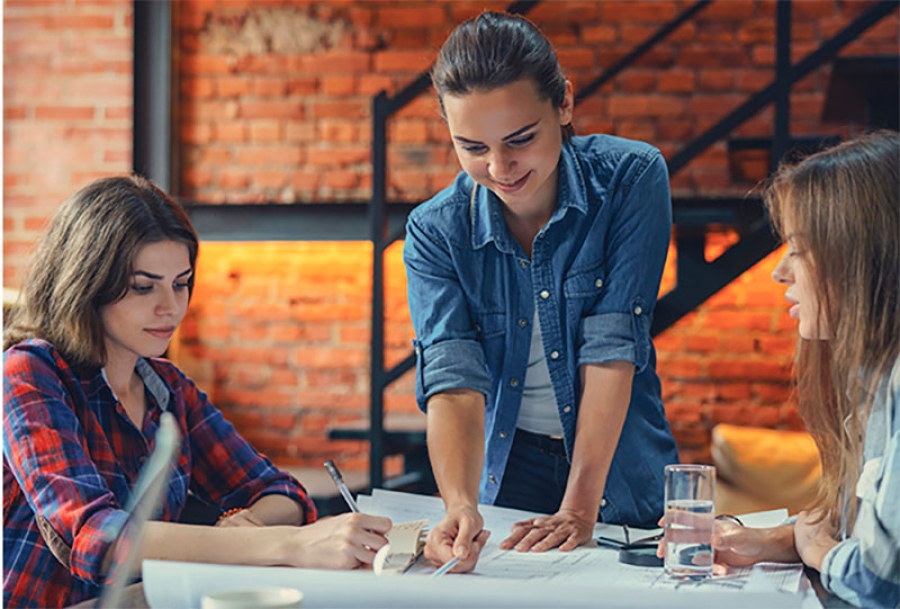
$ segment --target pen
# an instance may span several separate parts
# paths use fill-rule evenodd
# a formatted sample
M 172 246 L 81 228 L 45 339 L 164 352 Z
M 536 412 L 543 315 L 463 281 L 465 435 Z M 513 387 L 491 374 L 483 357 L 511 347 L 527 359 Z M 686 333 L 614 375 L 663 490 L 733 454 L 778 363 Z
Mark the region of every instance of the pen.
M 460 559 L 459 557 L 454 557 L 449 561 L 436 570 L 432 575 L 432 577 L 438 577 L 442 576 L 450 570 L 459 563 Z
M 360 511 L 349 490 L 343 480 L 342 476 L 333 460 L 327 460 L 324 464 L 336 486 L 338 489 L 352 512 L 357 513 Z

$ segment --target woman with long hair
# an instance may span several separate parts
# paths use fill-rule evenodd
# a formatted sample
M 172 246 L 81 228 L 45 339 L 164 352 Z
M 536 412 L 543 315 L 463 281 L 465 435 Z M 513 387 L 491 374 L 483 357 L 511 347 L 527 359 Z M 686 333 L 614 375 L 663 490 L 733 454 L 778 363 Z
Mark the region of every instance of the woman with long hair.
M 301 485 L 249 445 L 189 378 L 170 362 L 160 358 L 184 315 L 193 289 L 198 239 L 183 208 L 150 182 L 137 176 L 100 179 L 77 192 L 61 204 L 37 250 L 16 311 L 4 331 L 3 386 L 3 514 L 4 606 L 64 607 L 98 595 L 138 472 L 153 447 L 163 411 L 173 414 L 183 440 L 159 521 L 146 524 L 139 557 L 200 562 L 331 568 L 351 568 L 371 563 L 391 524 L 388 519 L 358 514 L 316 521 L 316 508 Z M 222 512 L 216 527 L 177 524 L 190 492 Z
M 791 303 L 790 316 L 798 321 L 799 344 L 796 367 L 800 413 L 821 454 L 822 477 L 819 495 L 810 509 L 799 513 L 794 524 L 770 529 L 748 529 L 721 522 L 713 540 L 717 563 L 745 565 L 763 561 L 802 562 L 820 572 L 824 588 L 850 602 L 865 607 L 900 607 L 900 133 L 880 132 L 835 146 L 778 171 L 764 195 L 776 230 L 789 248 L 772 276 L 787 287 L 785 297 Z

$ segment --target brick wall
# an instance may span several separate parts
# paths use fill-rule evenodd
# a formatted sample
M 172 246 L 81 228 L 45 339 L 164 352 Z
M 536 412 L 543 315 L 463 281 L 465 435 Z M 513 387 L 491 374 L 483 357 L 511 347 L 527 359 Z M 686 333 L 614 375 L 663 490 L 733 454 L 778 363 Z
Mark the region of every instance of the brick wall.
M 175 4 L 179 143 L 183 160 L 177 196 L 214 203 L 366 200 L 371 182 L 368 158 L 370 97 L 382 88 L 395 93 L 429 65 L 452 25 L 486 7 L 503 8 L 503 2 L 315 2 L 194 0 Z M 364 443 L 327 443 L 326 427 L 367 413 L 370 247 L 363 243 L 205 244 L 201 251 L 197 293 L 172 354 L 253 441 L 281 462 L 318 465 L 324 455 L 337 455 L 351 468 L 367 464 Z M 131 2 L 6 1 L 5 12 L 4 285 L 17 285 L 27 249 L 58 200 L 96 175 L 127 170 L 130 158 Z M 771 256 L 656 340 L 667 410 L 685 459 L 707 459 L 710 427 L 721 421 L 778 427 L 798 427 L 787 381 L 795 334 L 779 289 L 769 277 L 777 257 Z M 773 78 L 774 1 L 732 0 L 714 3 L 698 21 L 681 26 L 666 43 L 576 108 L 578 132 L 605 132 L 651 141 L 669 156 Z M 577 85 L 586 83 L 687 6 L 689 1 L 619 2 L 545 2 L 531 14 L 557 46 L 563 67 Z M 458 169 L 432 95 L 422 96 L 391 121 L 389 198 L 414 201 L 427 197 L 448 182 Z M 719 142 L 672 179 L 675 194 L 746 193 L 767 162 L 758 154 L 743 158 L 743 178 L 731 174 L 725 142 Z M 871 3 L 842 0 L 794 1 L 794 60 L 805 56 Z M 388 252 L 388 363 L 404 358 L 411 340 L 399 243 Z M 791 132 L 846 135 L 847 129 L 819 122 L 829 70 L 826 66 L 794 86 Z M 898 53 L 896 13 L 851 45 L 844 54 Z M 389 390 L 388 411 L 412 411 L 412 380 L 409 374 Z M 769 135 L 772 110 L 766 109 L 739 130 L 739 135 Z M 725 233 L 711 237 L 707 257 L 715 257 L 735 236 Z M 674 281 L 674 250 L 664 280 L 664 293 Z
M 367 200 L 371 181 L 368 159 L 370 98 L 382 89 L 396 93 L 428 67 L 453 25 L 487 8 L 501 9 L 508 3 L 495 1 L 315 2 L 264 2 L 234 0 L 178 3 L 180 67 L 181 141 L 186 161 L 179 194 L 212 202 Z M 775 23 L 774 0 L 726 0 L 713 3 L 696 20 L 683 24 L 663 43 L 576 108 L 576 132 L 604 132 L 651 141 L 669 157 L 773 79 Z M 693 2 L 660 1 L 544 2 L 529 14 L 554 43 L 565 72 L 577 86 L 591 81 Z M 458 168 L 431 92 L 400 111 L 390 122 L 389 198 L 416 201 L 426 198 L 448 183 Z M 802 59 L 871 4 L 863 0 L 801 0 L 794 2 L 792 36 L 794 61 Z M 721 140 L 673 178 L 675 193 L 745 192 L 752 182 L 730 180 L 726 143 Z M 820 120 L 829 69 L 825 66 L 794 85 L 790 128 L 794 134 L 847 133 Z M 895 13 L 846 48 L 844 54 L 896 53 L 898 24 Z M 770 136 L 773 111 L 768 107 L 738 129 L 738 136 Z
M 132 2 L 96 2 L 5 0 L 3 7 L 4 90 L 3 221 L 3 259 L 4 285 L 19 286 L 29 251 L 48 218 L 64 197 L 97 177 L 130 170 L 132 139 Z

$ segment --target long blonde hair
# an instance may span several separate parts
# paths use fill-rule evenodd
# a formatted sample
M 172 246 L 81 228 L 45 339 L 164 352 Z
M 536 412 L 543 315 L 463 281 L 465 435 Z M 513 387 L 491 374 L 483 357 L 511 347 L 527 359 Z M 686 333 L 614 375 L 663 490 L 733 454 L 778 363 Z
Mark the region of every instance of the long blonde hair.
M 764 195 L 776 230 L 784 239 L 786 226 L 790 226 L 800 254 L 807 259 L 819 303 L 819 326 L 831 331 L 828 340 L 800 340 L 796 364 L 800 414 L 819 448 L 823 469 L 822 484 L 814 506 L 837 527 L 850 527 L 855 520 L 855 484 L 859 474 L 867 420 L 875 396 L 900 354 L 900 159 L 900 133 L 882 131 L 856 139 L 811 156 L 793 166 L 780 168 Z
M 185 244 L 188 249 L 191 268 L 195 267 L 199 241 L 185 211 L 163 191 L 149 181 L 138 176 L 102 178 L 84 187 L 62 203 L 37 248 L 17 306 L 3 333 L 3 350 L 22 340 L 41 337 L 55 346 L 71 366 L 80 369 L 103 366 L 106 359 L 104 333 L 99 313 L 100 307 L 117 301 L 125 295 L 134 270 L 133 262 L 140 249 L 151 243 L 170 240 Z

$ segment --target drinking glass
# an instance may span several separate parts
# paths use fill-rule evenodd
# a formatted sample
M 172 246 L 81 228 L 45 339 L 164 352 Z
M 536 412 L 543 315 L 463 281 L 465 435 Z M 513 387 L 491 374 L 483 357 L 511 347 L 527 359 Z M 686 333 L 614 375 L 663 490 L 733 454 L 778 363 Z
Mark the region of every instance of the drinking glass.
M 680 464 L 665 466 L 665 549 L 664 564 L 666 573 L 670 578 L 685 579 L 702 579 L 711 576 L 713 564 L 712 537 L 714 525 L 715 467 L 707 465 Z

